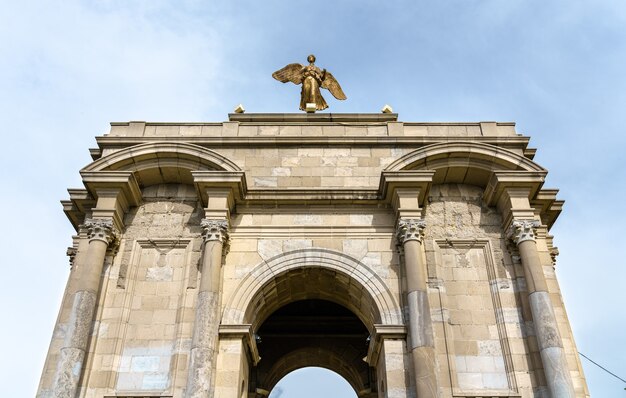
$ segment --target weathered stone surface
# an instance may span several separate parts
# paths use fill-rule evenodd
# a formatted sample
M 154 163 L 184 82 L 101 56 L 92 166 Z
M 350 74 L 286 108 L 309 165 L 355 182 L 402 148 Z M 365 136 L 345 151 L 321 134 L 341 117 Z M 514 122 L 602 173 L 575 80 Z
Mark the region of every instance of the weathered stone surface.
M 408 292 L 407 298 L 409 313 L 410 336 L 411 346 L 412 350 L 418 347 L 434 347 L 434 342 L 432 324 L 430 317 L 430 307 L 428 301 L 427 293 L 424 291 L 416 291 Z
M 567 361 L 562 348 L 558 347 L 549 347 L 541 350 L 541 356 L 545 374 L 548 384 L 548 388 L 552 397 L 561 397 L 568 398 L 576 396 L 567 365 Z
M 191 349 L 189 366 L 192 371 L 190 372 L 186 394 L 186 397 L 193 398 L 201 398 L 213 396 L 213 391 L 214 389 L 212 381 L 214 376 L 213 365 L 215 357 L 215 353 L 212 349 L 196 347 Z
M 59 365 L 56 373 L 54 389 L 51 396 L 57 398 L 65 398 L 73 396 L 76 391 L 81 373 L 85 353 L 83 349 L 72 347 L 66 347 L 61 349 L 59 361 Z
M 555 397 L 574 397 L 575 394 L 564 351 L 561 338 L 548 292 L 533 292 L 529 297 L 534 322 L 534 326 L 546 378 L 551 395 Z
M 82 372 L 84 358 L 91 329 L 96 302 L 96 293 L 91 289 L 89 290 L 80 290 L 74 293 L 72 306 L 69 321 L 66 327 L 63 345 L 57 366 L 52 389 L 52 395 L 56 397 L 66 397 L 75 395 L 78 387 L 78 383 Z M 100 257 L 95 261 L 102 261 L 104 256 L 103 251 Z M 82 282 L 78 287 L 87 288 Z M 93 255 L 98 254 L 90 250 L 89 253 Z M 107 239 L 99 237 L 97 240 Z M 94 246 L 90 242 L 90 249 Z M 107 249 L 104 245 L 101 250 Z M 83 270 L 83 272 L 87 272 L 91 270 Z
M 65 336 L 65 343 L 66 347 L 71 347 L 85 349 L 91 328 L 96 299 L 94 292 L 82 291 L 75 292 L 72 309 Z
M 215 292 L 203 291 L 204 292 L 199 292 L 197 300 L 195 328 L 197 332 L 194 337 L 194 341 L 192 342 L 192 346 L 213 347 L 217 337 L 217 314 L 219 293 Z
M 218 316 L 218 306 L 219 292 L 200 291 L 198 295 L 193 338 L 190 355 L 189 372 L 189 376 L 187 383 L 186 397 L 193 398 L 212 396 L 213 379 L 215 374 L 214 369 L 216 358 L 215 356 L 217 343 L 219 321 Z
M 118 371 L 116 386 L 118 390 L 125 391 L 158 390 L 162 390 L 168 388 L 171 382 L 169 374 L 171 361 L 174 350 L 170 344 L 156 346 L 153 341 L 152 346 L 147 346 L 127 347 L 123 350 Z
M 562 347 L 562 343 L 553 309 L 550 300 L 549 294 L 546 292 L 535 292 L 529 295 L 529 301 L 531 306 L 535 328 L 540 350 L 551 347 Z
M 153 281 L 168 281 L 172 280 L 174 269 L 168 266 L 164 266 L 162 267 L 152 267 L 147 269 L 146 280 Z
M 438 396 L 438 385 L 436 371 L 436 367 L 432 365 L 435 363 L 435 353 L 433 347 L 423 346 L 412 350 L 413 363 L 416 368 L 416 380 L 415 378 L 417 396 L 421 397 L 434 398 Z

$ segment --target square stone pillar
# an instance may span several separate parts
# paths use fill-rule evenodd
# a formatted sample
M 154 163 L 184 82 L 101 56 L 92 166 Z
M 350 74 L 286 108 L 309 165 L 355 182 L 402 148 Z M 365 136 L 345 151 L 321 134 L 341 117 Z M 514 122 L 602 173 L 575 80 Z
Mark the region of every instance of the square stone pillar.
M 409 361 L 406 355 L 406 341 L 398 339 L 383 339 L 381 345 L 382 345 L 378 365 L 378 389 L 380 398 L 410 398 L 409 389 L 410 384 L 407 370 L 411 368 Z
M 371 339 L 366 360 L 370 366 L 376 368 L 376 387 L 372 386 L 372 390 L 376 390 L 379 398 L 407 398 L 412 396 L 409 392 L 409 388 L 411 384 L 410 379 L 411 359 L 408 355 L 406 343 L 407 333 L 404 325 L 383 325 L 379 324 L 375 326 Z
M 216 367 L 215 390 L 215 397 L 224 398 L 237 398 L 248 397 L 248 390 L 250 367 L 256 365 L 260 359 L 252 333 L 250 325 L 221 325 L 219 333 L 219 340 Z

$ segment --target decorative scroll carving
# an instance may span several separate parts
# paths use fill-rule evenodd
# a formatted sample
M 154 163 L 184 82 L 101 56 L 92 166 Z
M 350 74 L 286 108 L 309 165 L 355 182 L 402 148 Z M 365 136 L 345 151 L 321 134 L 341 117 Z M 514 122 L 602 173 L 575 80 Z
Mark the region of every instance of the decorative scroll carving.
M 84 224 L 87 229 L 87 233 L 89 241 L 96 240 L 100 240 L 104 242 L 108 245 L 117 240 L 118 233 L 116 229 L 113 225 L 113 219 L 86 219 Z
M 525 241 L 530 240 L 535 241 L 536 229 L 540 226 L 540 222 L 535 220 L 514 220 L 511 225 L 509 229 L 507 234 L 509 238 L 517 245 Z
M 401 219 L 398 223 L 397 229 L 397 233 L 396 237 L 399 245 L 402 245 L 406 242 L 410 240 L 415 240 L 419 242 L 422 242 L 424 234 L 424 229 L 426 226 L 425 220 L 421 219 Z
M 559 254 L 559 250 L 557 247 L 553 247 L 549 249 L 549 251 L 551 258 L 552 266 L 554 267 L 556 266 L 557 258 L 557 257 L 560 253 Z
M 117 234 L 115 234 L 113 239 L 107 250 L 107 257 L 113 258 L 116 257 L 119 251 L 120 247 L 120 238 L 119 240 Z
M 69 257 L 70 269 L 72 269 L 74 264 L 74 260 L 78 251 L 76 247 L 68 247 L 66 253 L 67 256 Z
M 554 246 L 554 238 L 551 234 L 546 236 L 546 241 L 551 259 L 552 265 L 554 267 L 556 266 L 557 258 L 558 254 L 559 256 L 559 251 L 558 247 Z
M 218 241 L 223 244 L 227 243 L 229 238 L 228 223 L 226 220 L 202 219 L 201 222 L 202 232 L 202 236 L 205 242 L 212 241 Z

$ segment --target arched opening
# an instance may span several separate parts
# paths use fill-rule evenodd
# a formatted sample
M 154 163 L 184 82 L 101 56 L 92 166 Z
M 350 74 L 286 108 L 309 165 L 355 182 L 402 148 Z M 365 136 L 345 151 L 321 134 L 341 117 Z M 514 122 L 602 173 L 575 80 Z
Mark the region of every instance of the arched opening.
M 253 371 L 258 385 L 265 390 L 272 391 L 275 385 L 286 375 L 300 368 L 314 366 L 331 370 L 342 376 L 350 385 L 354 391 L 362 391 L 370 388 L 371 378 L 369 365 L 363 360 L 367 355 L 369 343 L 369 332 L 361 320 L 351 311 L 343 306 L 331 301 L 315 299 L 309 299 L 292 302 L 278 309 L 267 318 L 257 331 L 257 342 L 259 354 L 262 359 Z
M 404 333 L 400 308 L 385 280 L 365 264 L 343 253 L 321 248 L 308 248 L 284 253 L 258 264 L 242 279 L 225 307 L 222 320 L 224 350 L 241 350 L 241 341 L 229 336 L 228 330 L 246 329 L 250 332 L 244 340 L 249 347 L 247 360 L 229 370 L 224 370 L 224 377 L 245 377 L 248 381 L 248 392 L 256 398 L 266 398 L 280 380 L 293 371 L 307 367 L 320 367 L 337 373 L 347 381 L 358 397 L 369 398 L 377 396 L 378 379 L 387 378 L 393 369 L 388 370 L 388 358 L 402 357 Z M 397 339 L 398 343 L 387 344 L 386 336 Z M 240 376 L 227 372 L 235 372 L 238 367 Z
M 356 393 L 347 381 L 337 373 L 320 367 L 307 367 L 293 371 L 281 379 L 269 395 L 269 398 L 315 398 L 322 397 L 345 398 L 357 398 Z

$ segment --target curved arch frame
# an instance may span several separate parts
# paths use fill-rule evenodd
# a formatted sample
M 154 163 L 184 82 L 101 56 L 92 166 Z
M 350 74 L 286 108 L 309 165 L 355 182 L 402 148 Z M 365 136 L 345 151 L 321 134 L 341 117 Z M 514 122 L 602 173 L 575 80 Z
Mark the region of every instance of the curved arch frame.
M 546 170 L 531 160 L 510 150 L 489 144 L 472 142 L 462 142 L 440 143 L 428 145 L 407 154 L 393 162 L 384 171 L 394 171 L 424 169 L 434 170 L 452 167 L 473 167 L 490 171 L 505 170 L 538 171 L 545 172 Z
M 191 170 L 209 170 L 242 171 L 235 163 L 223 156 L 215 152 L 197 145 L 185 143 L 156 142 L 140 144 L 125 148 L 105 156 L 93 162 L 80 171 L 125 170 L 138 171 L 165 165 L 185 168 Z
M 264 319 L 263 314 L 253 314 L 253 306 L 255 298 L 262 294 L 263 288 L 276 278 L 291 271 L 310 268 L 317 268 L 336 272 L 346 277 L 348 281 L 356 282 L 367 294 L 375 306 L 373 317 L 369 318 L 364 316 L 362 311 L 358 308 L 346 306 L 358 315 L 371 332 L 375 324 L 386 324 L 393 325 L 402 324 L 402 318 L 400 306 L 382 278 L 367 266 L 346 254 L 323 248 L 307 248 L 281 254 L 259 264 L 252 269 L 241 281 L 225 308 L 222 319 L 222 324 L 252 324 L 255 329 Z M 268 308 L 265 312 L 267 316 L 279 307 L 274 308 Z M 346 305 L 345 301 L 338 304 Z

